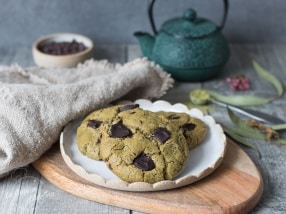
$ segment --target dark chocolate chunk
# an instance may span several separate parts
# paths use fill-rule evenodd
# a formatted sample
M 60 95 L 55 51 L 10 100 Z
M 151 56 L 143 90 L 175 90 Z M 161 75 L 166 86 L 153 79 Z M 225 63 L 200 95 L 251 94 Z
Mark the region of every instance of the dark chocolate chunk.
M 195 129 L 196 125 L 192 123 L 187 123 L 181 126 L 181 128 L 185 131 L 191 131 Z
M 109 132 L 109 136 L 113 138 L 121 138 L 128 137 L 132 135 L 132 132 L 125 126 L 121 123 L 116 123 L 118 124 L 113 124 L 110 129 Z
M 144 153 L 142 153 L 136 157 L 133 162 L 136 167 L 144 171 L 149 171 L 155 168 L 155 165 L 153 161 L 149 156 Z
M 102 123 L 102 121 L 96 120 L 89 120 L 87 124 L 87 126 L 92 128 L 97 129 Z
M 108 167 L 111 171 L 113 169 L 111 164 L 108 164 Z
M 137 104 L 129 104 L 124 106 L 123 106 L 119 108 L 120 113 L 121 112 L 133 109 L 137 108 L 140 106 Z
M 151 137 L 155 138 L 158 142 L 163 143 L 164 143 L 170 138 L 171 134 L 167 129 L 162 127 L 158 127 L 151 135 Z

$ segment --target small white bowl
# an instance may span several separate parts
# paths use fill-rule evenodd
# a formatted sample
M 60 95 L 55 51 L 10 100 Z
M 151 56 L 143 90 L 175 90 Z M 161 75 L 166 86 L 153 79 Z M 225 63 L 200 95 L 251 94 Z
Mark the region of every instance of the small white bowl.
M 36 41 L 33 43 L 32 50 L 35 64 L 41 67 L 52 68 L 58 67 L 61 68 L 67 68 L 74 67 L 79 63 L 84 61 L 92 57 L 93 48 L 93 44 L 92 40 L 82 35 L 69 33 L 57 33 L 55 34 L 47 35 L 40 38 Z M 40 46 L 48 43 L 57 42 L 71 42 L 74 40 L 79 43 L 83 43 L 86 47 L 87 48 L 83 51 L 77 53 L 64 55 L 53 55 L 45 53 L 39 50 Z

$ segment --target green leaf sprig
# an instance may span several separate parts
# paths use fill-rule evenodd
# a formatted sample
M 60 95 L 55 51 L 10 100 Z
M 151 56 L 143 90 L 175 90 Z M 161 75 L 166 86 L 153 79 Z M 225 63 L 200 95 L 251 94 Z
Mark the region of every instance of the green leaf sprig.
M 244 137 L 242 137 L 242 136 L 238 134 L 232 129 L 225 127 L 223 127 L 223 129 L 226 135 L 227 135 L 235 141 L 238 142 L 243 145 L 251 148 L 257 151 L 259 155 L 260 158 L 261 155 L 259 151 L 256 147 L 255 145 L 250 142 Z
M 278 96 L 268 98 L 252 95 L 231 95 L 229 96 L 218 93 L 214 91 L 203 89 L 197 89 L 193 91 L 190 92 L 190 99 L 192 103 L 199 105 L 205 104 L 214 100 L 220 101 L 227 104 L 237 106 L 251 106 L 262 105 L 266 104 L 270 102 L 278 97 L 282 96 L 284 92 L 284 88 L 282 82 L 272 74 L 264 68 L 254 60 L 252 61 L 254 69 L 260 77 L 269 82 L 274 86 L 277 92 Z
M 284 88 L 282 83 L 281 82 L 281 81 L 268 71 L 259 64 L 254 60 L 252 61 L 253 65 L 253 66 L 257 74 L 265 80 L 269 82 L 275 87 L 278 94 L 278 96 L 282 96 L 284 92 Z
M 281 130 L 285 129 L 286 131 L 286 123 L 282 124 L 278 124 L 269 126 L 272 128 L 272 129 L 278 131 L 276 130 Z
M 223 95 L 213 91 L 208 90 L 210 97 L 216 100 L 223 102 L 227 104 L 238 106 L 250 106 L 263 105 L 268 103 L 273 99 L 271 98 L 265 98 L 252 95 L 233 95 L 229 96 Z
M 228 114 L 230 118 L 234 125 L 234 127 L 223 127 L 224 132 L 233 139 L 239 143 L 252 148 L 259 152 L 255 145 L 251 143 L 248 139 L 253 139 L 267 141 L 271 140 L 270 141 L 275 143 L 286 144 L 286 140 L 284 139 L 279 138 L 275 139 L 268 139 L 268 137 L 267 133 L 263 132 L 260 130 L 254 127 L 249 126 L 246 121 L 241 119 L 232 111 L 228 108 L 227 107 Z M 279 128 L 284 128 L 284 125 L 286 126 L 284 123 L 282 127 Z

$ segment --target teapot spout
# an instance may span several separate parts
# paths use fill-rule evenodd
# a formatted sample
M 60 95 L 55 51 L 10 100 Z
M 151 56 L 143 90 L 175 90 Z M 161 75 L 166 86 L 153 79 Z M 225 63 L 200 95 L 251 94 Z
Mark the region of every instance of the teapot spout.
M 155 39 L 154 36 L 150 35 L 149 33 L 139 32 L 135 32 L 134 35 L 138 40 L 141 48 L 141 50 L 144 56 L 151 60 L 152 58 L 152 53 Z

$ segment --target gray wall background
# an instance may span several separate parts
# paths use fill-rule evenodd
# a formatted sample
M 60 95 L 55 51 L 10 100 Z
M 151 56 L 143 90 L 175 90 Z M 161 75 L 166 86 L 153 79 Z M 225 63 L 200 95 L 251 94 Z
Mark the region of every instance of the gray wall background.
M 97 43 L 104 44 L 135 43 L 137 42 L 133 35 L 134 31 L 151 31 L 147 15 L 147 7 L 150 0 L 0 0 L 0 46 L 27 45 L 32 44 L 34 40 L 43 35 L 58 32 L 67 32 L 80 33 L 90 37 Z M 286 42 L 286 22 L 285 18 L 286 8 L 286 0 L 229 0 L 230 6 L 227 22 L 223 32 L 230 41 L 235 42 L 253 42 L 257 43 L 262 42 Z M 193 7 L 200 16 L 206 17 L 218 24 L 220 22 L 222 14 L 222 0 L 157 0 L 154 8 L 156 24 L 159 27 L 163 21 L 176 16 L 180 16 L 186 8 Z

